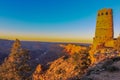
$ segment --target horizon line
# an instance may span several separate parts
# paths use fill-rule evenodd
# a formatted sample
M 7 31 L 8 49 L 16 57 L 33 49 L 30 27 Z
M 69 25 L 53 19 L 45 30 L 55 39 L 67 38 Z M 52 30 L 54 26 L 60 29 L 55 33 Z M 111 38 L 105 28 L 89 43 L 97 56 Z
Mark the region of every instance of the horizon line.
M 17 38 L 12 39 L 4 38 L 0 38 L 0 39 L 4 40 L 8 40 L 15 41 L 17 39 L 19 39 L 21 41 L 26 41 L 30 42 L 28 41 L 33 42 L 47 42 L 54 43 L 52 42 L 59 43 L 83 43 L 92 44 L 93 42 L 93 40 L 88 40 L 80 41 L 76 40 L 78 41 L 74 40 L 68 40 L 70 41 L 66 40 L 28 40 Z

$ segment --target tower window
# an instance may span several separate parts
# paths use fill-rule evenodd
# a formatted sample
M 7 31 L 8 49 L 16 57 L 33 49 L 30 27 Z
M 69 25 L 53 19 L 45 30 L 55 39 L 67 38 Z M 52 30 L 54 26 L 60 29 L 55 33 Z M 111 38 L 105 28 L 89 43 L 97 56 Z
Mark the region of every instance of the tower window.
M 100 14 L 103 15 L 103 13 Z
M 108 12 L 106 12 L 106 15 L 108 15 Z

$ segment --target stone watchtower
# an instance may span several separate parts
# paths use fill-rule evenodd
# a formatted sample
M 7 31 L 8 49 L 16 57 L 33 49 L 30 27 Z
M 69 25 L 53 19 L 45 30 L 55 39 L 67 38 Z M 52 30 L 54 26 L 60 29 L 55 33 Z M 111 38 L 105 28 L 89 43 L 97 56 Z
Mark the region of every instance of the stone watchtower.
M 102 46 L 111 41 L 112 41 L 114 36 L 112 35 L 114 35 L 113 28 L 113 14 L 112 9 L 101 9 L 103 10 L 99 10 L 97 14 L 96 29 L 95 33 L 95 37 L 93 39 L 93 45 L 95 49 L 97 46 Z M 112 45 L 111 43 L 110 45 Z

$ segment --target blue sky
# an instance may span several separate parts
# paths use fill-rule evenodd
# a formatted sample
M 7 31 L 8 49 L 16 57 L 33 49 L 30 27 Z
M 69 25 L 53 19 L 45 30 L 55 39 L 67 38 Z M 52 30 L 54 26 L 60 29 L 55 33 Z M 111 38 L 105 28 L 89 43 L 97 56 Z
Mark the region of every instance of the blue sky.
M 115 37 L 117 37 L 120 32 L 120 0 L 75 0 L 0 0 L 0 34 L 1 38 L 12 39 L 18 38 L 22 40 L 51 41 L 79 42 L 91 42 L 94 35 L 96 23 L 96 17 L 97 11 L 103 8 L 111 8 L 113 9 L 114 21 L 114 25 Z

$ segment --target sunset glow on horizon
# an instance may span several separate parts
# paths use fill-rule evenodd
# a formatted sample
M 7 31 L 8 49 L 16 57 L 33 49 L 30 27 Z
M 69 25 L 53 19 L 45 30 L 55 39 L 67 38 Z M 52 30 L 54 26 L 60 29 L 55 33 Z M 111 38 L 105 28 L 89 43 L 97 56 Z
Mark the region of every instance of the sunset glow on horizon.
M 46 37 L 48 36 L 44 37 L 41 37 L 37 36 L 39 37 L 35 36 L 31 36 L 31 37 L 27 35 L 28 36 L 20 35 L 10 35 L 8 36 L 1 36 L 1 39 L 5 39 L 12 40 L 19 39 L 23 41 L 34 41 L 47 42 L 68 42 L 79 43 L 83 42 L 81 43 L 92 43 L 92 40 L 88 39 L 76 38 L 64 38 L 60 37 L 62 38 L 58 37 Z
M 120 18 L 120 2 L 119 0 L 113 1 L 115 0 L 98 1 L 94 0 L 41 0 L 37 1 L 31 0 L 1 0 L 0 3 L 0 39 L 7 39 L 14 40 L 17 38 L 21 40 L 34 41 L 53 42 L 75 42 L 92 43 L 92 40 L 95 32 L 96 22 L 97 11 L 103 8 L 111 8 L 113 9 L 114 27 L 114 34 L 116 38 L 119 35 L 120 31 L 120 22 L 119 24 Z

